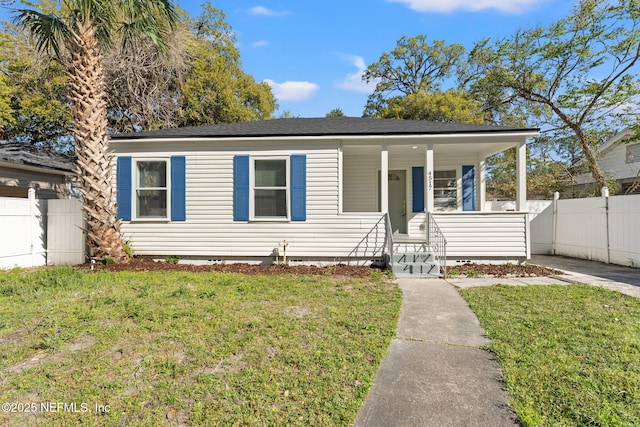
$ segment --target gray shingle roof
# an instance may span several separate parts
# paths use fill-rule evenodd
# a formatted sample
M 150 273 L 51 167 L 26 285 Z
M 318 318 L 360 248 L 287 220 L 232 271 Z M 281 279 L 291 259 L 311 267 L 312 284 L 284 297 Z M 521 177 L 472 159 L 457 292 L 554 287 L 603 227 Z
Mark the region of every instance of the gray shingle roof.
M 74 173 L 75 171 L 75 163 L 72 157 L 40 148 L 30 144 L 18 143 L 6 143 L 0 145 L 0 161 L 21 165 L 36 167 Z
M 537 131 L 539 129 L 504 126 L 496 126 L 433 122 L 417 120 L 341 117 L 337 118 L 292 118 L 190 127 L 186 127 L 115 135 L 112 139 L 149 139 L 172 138 L 193 138 L 252 137 L 297 136 L 381 135 L 449 134 L 454 133 L 468 133 L 513 132 Z

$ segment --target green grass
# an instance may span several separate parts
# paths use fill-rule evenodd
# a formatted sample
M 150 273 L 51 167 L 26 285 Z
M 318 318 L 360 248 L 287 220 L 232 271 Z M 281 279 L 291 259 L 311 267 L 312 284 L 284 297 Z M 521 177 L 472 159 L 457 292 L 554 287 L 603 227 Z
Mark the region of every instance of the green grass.
M 567 286 L 549 286 L 473 288 L 461 291 L 462 296 L 468 301 L 492 341 L 490 348 L 496 355 L 503 370 L 512 405 L 524 426 L 625 426 L 640 425 L 640 300 L 600 288 L 581 285 Z
M 0 273 L 0 402 L 31 403 L 53 402 L 76 403 L 78 412 L 60 411 L 32 415 L 0 412 L 0 424 L 19 425 L 254 425 L 347 425 L 353 422 L 378 366 L 394 334 L 402 296 L 395 285 L 374 278 L 350 281 L 308 276 L 248 276 L 219 273 L 145 273 L 139 272 L 93 273 L 57 267 L 30 273 L 18 270 Z M 102 405 L 105 410 L 95 411 L 95 405 Z M 89 409 L 82 413 L 83 402 Z

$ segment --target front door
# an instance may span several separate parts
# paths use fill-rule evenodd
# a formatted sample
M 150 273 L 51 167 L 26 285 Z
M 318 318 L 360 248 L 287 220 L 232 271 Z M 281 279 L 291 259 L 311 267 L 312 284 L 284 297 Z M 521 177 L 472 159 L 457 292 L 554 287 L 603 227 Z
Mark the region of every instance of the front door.
M 475 211 L 475 167 L 473 166 L 462 166 L 462 203 L 463 211 Z
M 399 234 L 407 234 L 406 198 L 406 170 L 390 170 L 388 173 L 388 199 L 389 215 L 393 231 L 393 232 Z M 378 174 L 378 193 L 380 196 L 380 174 Z M 378 205 L 380 208 L 380 197 L 378 197 Z

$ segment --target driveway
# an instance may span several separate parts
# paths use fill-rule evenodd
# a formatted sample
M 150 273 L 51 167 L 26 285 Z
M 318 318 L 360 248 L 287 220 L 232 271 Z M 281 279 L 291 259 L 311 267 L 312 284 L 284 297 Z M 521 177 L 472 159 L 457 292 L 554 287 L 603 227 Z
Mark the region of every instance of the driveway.
M 548 277 L 518 278 L 462 278 L 458 277 L 450 278 L 446 281 L 457 287 L 462 288 L 481 286 L 490 286 L 498 284 L 522 285 L 541 284 L 561 284 L 582 283 L 606 288 L 620 292 L 624 294 L 640 298 L 640 269 L 612 264 L 607 264 L 595 261 L 558 256 L 546 255 L 533 255 L 529 263 L 556 269 L 563 273 Z

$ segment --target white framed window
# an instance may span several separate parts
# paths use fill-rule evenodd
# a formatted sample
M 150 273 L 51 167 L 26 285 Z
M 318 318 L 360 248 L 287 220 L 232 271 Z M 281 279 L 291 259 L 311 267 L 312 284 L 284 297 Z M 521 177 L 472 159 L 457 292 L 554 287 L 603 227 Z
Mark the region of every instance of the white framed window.
M 457 196 L 458 190 L 456 170 L 436 170 L 434 173 L 434 207 L 441 209 L 457 209 Z
M 289 220 L 289 215 L 290 186 L 289 177 L 289 157 L 251 157 L 250 178 L 250 203 L 251 219 L 258 220 Z
M 136 159 L 134 163 L 134 178 L 133 182 L 134 186 L 133 191 L 134 219 L 167 220 L 170 218 L 169 190 L 170 186 L 170 164 L 168 159 Z
M 626 163 L 628 164 L 638 162 L 640 162 L 640 144 L 634 144 L 630 145 L 626 145 Z

